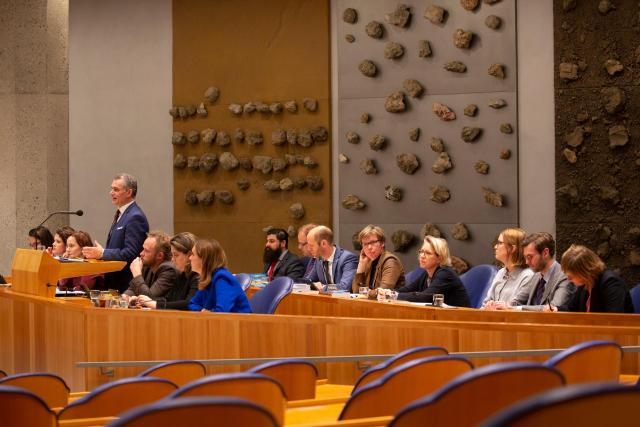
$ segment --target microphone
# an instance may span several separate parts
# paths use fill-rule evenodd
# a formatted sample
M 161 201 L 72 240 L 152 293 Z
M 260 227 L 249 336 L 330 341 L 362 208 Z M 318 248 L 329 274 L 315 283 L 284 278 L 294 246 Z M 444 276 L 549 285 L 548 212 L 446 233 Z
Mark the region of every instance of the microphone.
M 38 227 L 42 226 L 48 219 L 55 215 L 60 214 L 65 214 L 72 215 L 83 216 L 84 213 L 83 210 L 78 210 L 74 211 L 57 211 L 50 214 L 38 225 Z

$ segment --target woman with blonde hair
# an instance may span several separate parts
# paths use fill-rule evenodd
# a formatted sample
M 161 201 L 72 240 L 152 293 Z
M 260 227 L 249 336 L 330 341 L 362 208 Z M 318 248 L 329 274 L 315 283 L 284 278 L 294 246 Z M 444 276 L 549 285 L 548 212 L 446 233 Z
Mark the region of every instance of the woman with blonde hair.
M 385 245 L 385 237 L 384 230 L 380 227 L 372 225 L 368 225 L 359 232 L 358 239 L 362 246 L 356 273 L 352 282 L 352 293 L 358 293 L 360 287 L 365 287 L 369 288 L 371 297 L 375 297 L 375 293 L 370 291 L 378 288 L 393 289 L 401 287 L 405 284 L 404 271 L 402 264 L 396 255 L 386 250 Z
M 483 309 L 505 309 L 512 303 L 517 303 L 516 297 L 521 292 L 525 293 L 533 284 L 532 279 L 534 272 L 527 267 L 523 252 L 523 248 L 522 243 L 526 235 L 524 230 L 517 228 L 507 228 L 500 233 L 497 240 L 494 245 L 495 259 L 500 262 L 503 266 L 496 274 L 487 294 L 483 302 Z
M 240 313 L 251 313 L 249 302 L 239 282 L 227 269 L 227 258 L 223 249 L 216 239 L 209 240 L 198 240 L 195 245 L 190 258 L 192 270 L 200 275 L 199 290 L 189 303 L 189 310 L 196 311 L 231 312 Z
M 433 294 L 444 294 L 444 303 L 452 306 L 469 307 L 470 301 L 465 288 L 455 271 L 451 267 L 451 258 L 447 242 L 443 239 L 431 236 L 425 236 L 423 244 L 418 253 L 419 265 L 426 272 L 411 283 L 398 289 L 398 299 L 414 302 L 433 302 Z
M 607 269 L 605 264 L 596 253 L 583 245 L 571 245 L 563 254 L 561 260 L 561 267 L 567 277 L 578 289 L 568 307 L 558 307 L 562 311 L 595 312 L 633 313 L 633 307 L 628 287 L 622 278 L 612 271 Z

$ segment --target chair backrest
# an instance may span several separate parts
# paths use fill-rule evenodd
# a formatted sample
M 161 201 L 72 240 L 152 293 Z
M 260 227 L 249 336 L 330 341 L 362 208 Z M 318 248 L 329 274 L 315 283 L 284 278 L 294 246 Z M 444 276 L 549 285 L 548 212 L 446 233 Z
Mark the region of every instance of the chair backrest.
M 311 399 L 315 398 L 316 382 L 318 374 L 317 368 L 311 363 L 302 360 L 294 359 L 288 359 L 269 362 L 251 368 L 246 372 L 263 374 L 272 378 L 282 385 L 286 399 L 290 401 L 294 400 Z
M 0 385 L 0 425 L 9 427 L 18 426 L 41 427 L 55 427 L 57 423 L 55 414 L 42 399 L 35 394 L 29 391 L 19 387 Z
M 66 405 L 69 397 L 70 389 L 62 378 L 54 374 L 53 373 L 23 373 L 10 376 L 0 379 L 0 386 L 11 386 L 23 388 L 33 393 L 39 397 L 47 404 L 49 408 L 60 408 Z
M 481 305 L 497 272 L 497 268 L 495 266 L 487 264 L 475 266 L 460 276 L 460 279 L 466 290 L 470 300 L 470 306 L 473 308 L 479 308 Z
M 344 406 L 339 418 L 342 420 L 393 415 L 406 405 L 437 390 L 455 378 L 473 369 L 473 364 L 462 357 L 445 355 L 446 356 L 433 356 L 410 361 L 391 370 L 376 380 L 361 388 L 351 396 Z
M 236 273 L 235 276 L 244 291 L 245 291 L 250 287 L 251 283 L 251 277 L 249 274 L 243 273 Z
M 634 286 L 630 291 L 630 293 L 634 309 L 634 313 L 640 313 L 640 283 Z
M 617 384 L 595 384 L 567 386 L 538 395 L 517 403 L 507 408 L 485 421 L 482 425 L 488 427 L 517 426 L 563 426 L 569 424 L 584 427 L 604 426 L 608 425 L 619 427 L 639 425 L 637 409 L 640 405 L 640 390 L 633 387 Z
M 59 412 L 57 419 L 61 420 L 115 416 L 134 407 L 150 403 L 163 398 L 177 389 L 176 385 L 164 379 L 149 377 L 133 377 L 119 380 L 99 386 L 88 394 L 68 405 Z
M 558 370 L 537 363 L 519 362 L 510 362 L 485 366 L 463 374 L 431 395 L 413 402 L 398 412 L 389 426 L 400 427 L 424 425 L 425 420 L 429 420 L 429 426 L 473 426 L 511 404 L 525 398 L 559 386 L 564 385 L 564 378 Z
M 201 378 L 180 388 L 170 395 L 169 398 L 174 398 L 212 396 L 228 396 L 246 399 L 263 407 L 273 415 L 279 425 L 283 425 L 286 402 L 284 390 L 280 384 L 273 378 L 260 374 L 242 372 L 238 373 L 214 375 Z
M 193 397 L 172 400 L 168 399 L 128 411 L 117 420 L 110 424 L 110 427 L 164 427 L 187 426 L 228 427 L 241 426 L 264 427 L 277 427 L 278 425 L 273 416 L 265 409 L 254 403 L 241 399 L 229 397 Z
M 417 268 L 405 274 L 405 283 L 409 284 L 413 282 L 418 279 L 421 275 L 426 274 L 426 271 L 420 267 Z
M 286 277 L 278 277 L 270 282 L 262 289 L 253 295 L 249 302 L 253 313 L 264 314 L 272 314 L 276 311 L 277 307 L 283 298 L 292 292 L 293 286 L 293 279 Z
M 571 347 L 559 353 L 547 360 L 544 365 L 557 368 L 564 376 L 567 384 L 610 381 L 618 382 L 621 368 L 622 350 L 620 346 L 616 343 L 608 341 L 587 341 Z
M 6 372 L 2 370 L 0 370 L 0 378 L 3 378 L 7 376 Z
M 165 379 L 179 387 L 206 375 L 206 368 L 201 362 L 190 360 L 177 360 L 161 363 L 151 367 L 139 374 L 139 377 L 153 377 Z
M 445 355 L 449 354 L 447 350 L 441 347 L 431 346 L 422 346 L 420 347 L 415 347 L 402 351 L 380 363 L 371 367 L 364 372 L 360 376 L 355 382 L 352 394 L 360 388 L 379 378 L 392 369 L 409 361 L 432 356 Z

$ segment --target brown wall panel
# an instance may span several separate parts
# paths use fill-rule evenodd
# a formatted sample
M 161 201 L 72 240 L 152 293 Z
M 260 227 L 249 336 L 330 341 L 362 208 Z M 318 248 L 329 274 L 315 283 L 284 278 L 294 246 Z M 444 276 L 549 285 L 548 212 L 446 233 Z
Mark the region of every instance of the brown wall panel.
M 219 155 L 228 150 L 237 157 L 260 155 L 284 158 L 284 154 L 300 154 L 314 157 L 320 166 L 313 169 L 294 164 L 283 171 L 266 174 L 255 170 L 250 172 L 240 169 L 225 171 L 219 165 L 211 172 L 174 169 L 174 227 L 176 232 L 189 230 L 202 237 L 213 237 L 220 240 L 229 257 L 231 269 L 235 271 L 258 271 L 261 267 L 261 255 L 264 239 L 261 229 L 270 225 L 286 228 L 290 225 L 297 227 L 312 220 L 327 224 L 331 223 L 330 140 L 307 148 L 288 144 L 278 147 L 271 144 L 271 132 L 276 129 L 326 127 L 330 134 L 330 60 L 329 5 L 327 1 L 296 1 L 274 0 L 267 3 L 255 0 L 217 1 L 173 1 L 173 105 L 197 105 L 203 101 L 203 93 L 210 85 L 220 88 L 220 98 L 212 105 L 207 105 L 208 117 L 174 121 L 174 131 L 184 132 L 209 128 L 228 133 L 232 138 L 236 128 L 262 131 L 264 139 L 263 145 L 253 146 L 233 140 L 230 146 L 222 147 L 201 142 L 174 147 L 174 155 L 199 156 L 207 152 Z M 284 192 L 267 192 L 262 186 L 267 180 L 310 175 L 321 175 L 325 187 L 316 193 L 307 188 Z M 296 99 L 299 113 L 264 114 L 258 112 L 235 116 L 227 109 L 230 103 L 265 102 L 283 102 Z M 187 205 L 184 200 L 185 192 L 192 189 L 197 191 L 210 190 L 231 190 L 235 199 L 234 205 L 224 205 L 217 201 L 208 207 Z M 300 220 L 292 220 L 287 208 L 296 201 L 303 204 L 307 215 Z M 302 105 L 303 98 L 318 99 L 317 112 L 307 112 Z M 235 181 L 241 178 L 249 179 L 251 186 L 246 192 L 239 189 Z

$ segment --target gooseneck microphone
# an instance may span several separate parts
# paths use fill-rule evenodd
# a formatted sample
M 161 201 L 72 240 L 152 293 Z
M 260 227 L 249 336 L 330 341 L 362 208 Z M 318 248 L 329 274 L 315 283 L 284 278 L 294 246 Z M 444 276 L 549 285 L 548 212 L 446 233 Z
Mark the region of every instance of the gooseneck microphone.
M 72 215 L 83 216 L 84 213 L 83 210 L 78 210 L 74 211 L 57 211 L 50 214 L 38 225 L 38 227 L 42 226 L 48 219 L 55 215 L 60 214 L 65 214 Z

